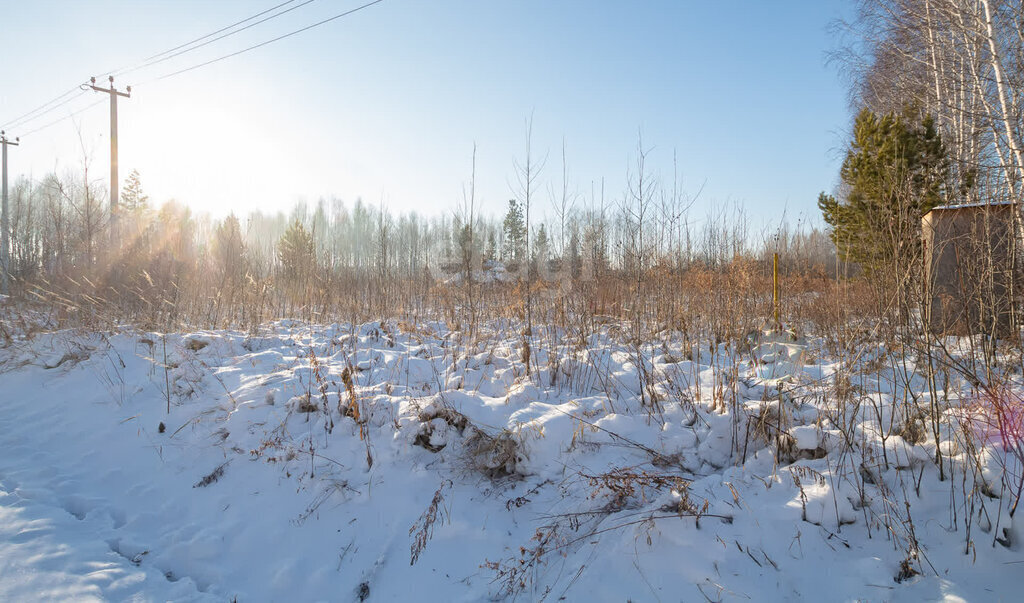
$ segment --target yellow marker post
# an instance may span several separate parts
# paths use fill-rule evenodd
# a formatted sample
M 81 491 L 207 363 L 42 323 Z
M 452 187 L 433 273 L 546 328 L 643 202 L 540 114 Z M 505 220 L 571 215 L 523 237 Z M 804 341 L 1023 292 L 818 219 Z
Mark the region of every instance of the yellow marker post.
M 781 329 L 780 314 L 780 302 L 779 281 L 778 262 L 779 256 L 777 252 L 773 254 L 773 296 L 774 318 L 776 331 Z

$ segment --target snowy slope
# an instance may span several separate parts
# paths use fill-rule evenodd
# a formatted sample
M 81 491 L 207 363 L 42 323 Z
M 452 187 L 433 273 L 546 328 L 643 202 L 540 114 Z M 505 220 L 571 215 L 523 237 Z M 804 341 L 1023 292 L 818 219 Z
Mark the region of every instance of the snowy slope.
M 437 323 L 308 326 L 290 321 L 269 325 L 257 337 L 235 332 L 103 334 L 64 332 L 36 336 L 0 352 L 0 600 L 423 600 L 834 600 L 1014 600 L 1024 556 L 1007 512 L 1009 497 L 987 498 L 977 508 L 950 510 L 963 488 L 963 473 L 941 482 L 934 461 L 934 443 L 911 444 L 893 432 L 882 442 L 873 413 L 855 410 L 848 418 L 859 441 L 846 446 L 830 401 L 832 364 L 812 364 L 790 385 L 766 378 L 750 355 L 721 349 L 682 350 L 677 342 L 636 353 L 607 333 L 592 334 L 582 345 L 563 333 L 548 334 L 549 349 L 532 349 L 535 371 L 526 376 L 520 337 L 504 324 L 474 345 Z M 877 377 L 871 392 L 883 410 L 892 406 L 896 386 Z M 1004 527 L 1009 547 L 994 542 Z

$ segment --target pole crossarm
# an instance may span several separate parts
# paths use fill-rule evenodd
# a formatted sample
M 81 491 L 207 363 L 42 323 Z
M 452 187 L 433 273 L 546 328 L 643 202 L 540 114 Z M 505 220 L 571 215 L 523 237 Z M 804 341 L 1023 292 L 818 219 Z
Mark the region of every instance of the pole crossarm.
M 124 97 L 130 98 L 130 87 L 127 87 L 127 91 L 123 92 L 119 91 L 112 87 L 108 89 L 107 88 L 103 88 L 90 84 L 89 87 L 96 91 L 101 92 L 113 94 Z

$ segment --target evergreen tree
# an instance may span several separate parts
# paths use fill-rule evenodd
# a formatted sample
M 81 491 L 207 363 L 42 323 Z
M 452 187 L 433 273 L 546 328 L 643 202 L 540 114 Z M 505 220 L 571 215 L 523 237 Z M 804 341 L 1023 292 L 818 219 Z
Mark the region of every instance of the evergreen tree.
M 456 235 L 458 251 L 459 255 L 458 260 L 462 270 L 468 277 L 472 266 L 473 252 L 473 239 L 471 225 L 467 223 L 457 229 Z
M 238 284 L 244 276 L 246 271 L 245 245 L 242 238 L 239 221 L 232 212 L 216 229 L 213 244 L 213 249 L 218 271 L 220 273 L 222 286 L 233 286 Z
M 869 270 L 894 263 L 899 267 L 919 249 L 921 217 L 931 209 L 944 202 L 948 163 L 945 150 L 932 118 L 927 116 L 918 123 L 907 115 L 888 114 L 879 116 L 864 108 L 855 119 L 854 136 L 841 169 L 841 178 L 848 189 L 843 202 L 821 192 L 817 204 L 830 228 L 830 235 L 841 257 L 861 264 Z
M 315 261 L 313 237 L 298 220 L 294 220 L 288 228 L 277 244 L 277 259 L 281 266 L 282 276 L 286 283 L 297 284 L 311 271 Z
M 496 239 L 494 231 L 489 229 L 485 254 L 485 260 L 492 261 L 496 259 L 497 255 L 497 250 Z
M 120 197 L 120 201 L 123 208 L 129 212 L 135 212 L 144 210 L 148 208 L 148 196 L 144 194 L 141 183 L 139 174 L 137 170 L 132 170 L 123 187 Z
M 517 261 L 522 260 L 525 253 L 525 240 L 526 228 L 522 206 L 514 200 L 510 200 L 508 210 L 503 221 L 504 239 L 505 244 L 502 253 L 504 261 Z
M 582 259 L 580 249 L 580 240 L 579 225 L 574 219 L 570 226 L 570 233 L 568 254 L 568 258 L 570 273 L 573 279 L 577 279 L 581 276 L 582 270 Z
M 537 270 L 546 270 L 549 257 L 550 238 L 547 233 L 545 225 L 541 224 L 534 237 L 533 254 L 533 261 Z

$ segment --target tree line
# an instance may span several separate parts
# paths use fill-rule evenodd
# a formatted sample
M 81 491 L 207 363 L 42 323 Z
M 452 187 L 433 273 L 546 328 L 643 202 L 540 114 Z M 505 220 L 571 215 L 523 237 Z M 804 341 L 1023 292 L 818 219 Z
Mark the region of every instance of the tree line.
M 507 281 L 559 280 L 570 283 L 624 274 L 641 275 L 653 270 L 724 269 L 737 258 L 753 258 L 778 249 L 795 268 L 826 273 L 834 259 L 826 235 L 815 228 L 778 225 L 770 232 L 755 233 L 740 206 L 719 208 L 694 221 L 678 181 L 663 187 L 640 162 L 625 191 L 612 200 L 597 192 L 585 197 L 573 189 L 563 165 L 561 190 L 552 189 L 540 205 L 536 191 L 530 191 L 533 214 L 529 219 L 525 193 L 509 200 L 503 213 L 487 216 L 467 200 L 440 214 L 393 213 L 383 206 L 332 198 L 294 204 L 288 212 L 253 212 L 216 219 L 172 200 L 157 205 L 147 196 L 140 173 L 133 171 L 123 185 L 116 229 L 111 228 L 103 182 L 93 178 L 87 168 L 35 178 L 16 177 L 10 191 L 11 225 L 11 270 L 15 294 L 26 295 L 37 288 L 40 296 L 67 296 L 85 291 L 135 311 L 180 307 L 184 298 L 216 299 L 226 307 L 258 294 L 281 313 L 312 303 L 319 293 L 346 279 L 383 298 L 401 282 L 419 282 L 425 288 L 448 280 L 485 280 L 500 272 Z

